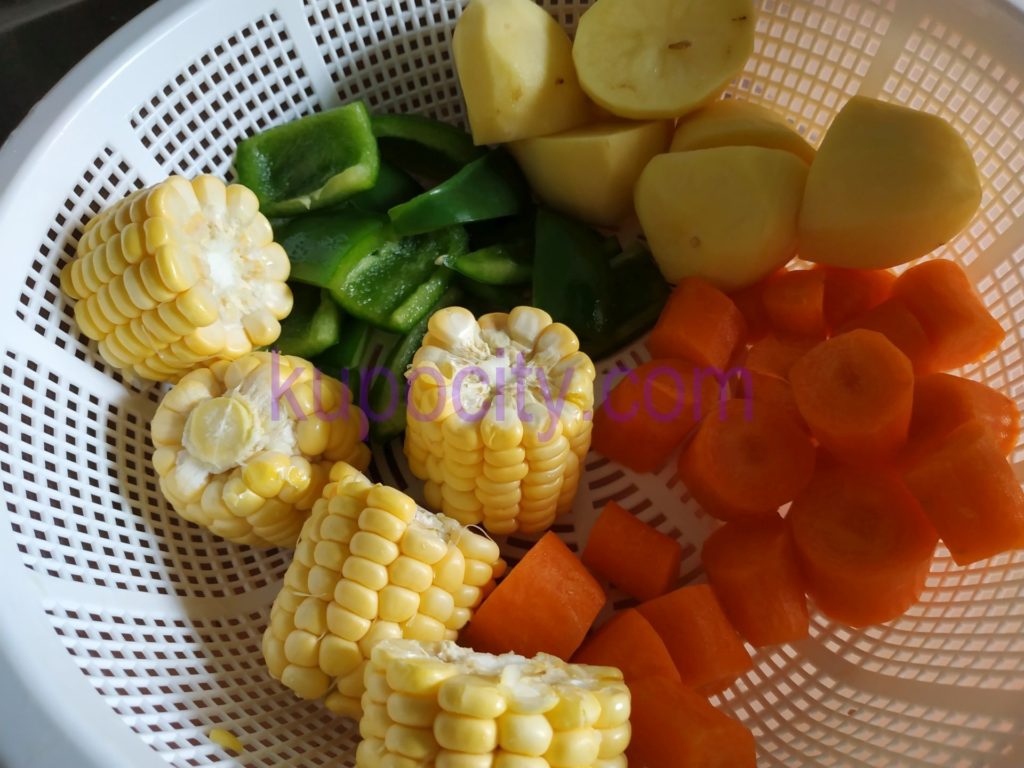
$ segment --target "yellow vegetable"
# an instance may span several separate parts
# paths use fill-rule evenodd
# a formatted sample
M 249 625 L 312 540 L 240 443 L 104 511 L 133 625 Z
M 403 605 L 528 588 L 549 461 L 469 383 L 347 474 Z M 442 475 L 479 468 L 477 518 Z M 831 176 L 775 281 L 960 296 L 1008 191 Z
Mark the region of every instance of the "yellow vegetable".
M 292 310 L 292 295 L 285 282 L 291 269 L 284 250 L 275 242 L 268 220 L 259 213 L 256 195 L 239 184 L 228 185 L 213 176 L 201 176 L 191 181 L 174 176 L 152 187 L 134 193 L 88 221 L 74 258 L 61 273 L 61 288 L 74 301 L 77 325 L 88 338 L 95 340 L 104 359 L 114 367 L 147 379 L 174 382 L 187 372 L 218 359 L 233 359 L 278 339 L 281 320 Z
M 666 151 L 673 124 L 668 121 L 637 123 L 617 121 L 573 129 L 562 133 L 515 142 L 509 147 L 536 193 L 549 206 L 595 225 L 612 227 L 620 224 L 633 211 L 633 189 L 641 172 L 652 157 Z
M 751 102 L 729 99 L 716 102 L 689 116 L 677 126 L 671 145 L 672 152 L 730 146 L 755 146 L 763 148 L 784 150 L 792 153 L 809 164 L 814 160 L 815 150 L 808 142 L 789 126 L 781 116 L 771 110 Z
M 258 352 L 190 372 L 164 396 L 151 423 L 155 465 L 163 494 L 181 516 L 233 542 L 263 546 L 293 546 L 300 529 L 327 480 L 332 463 L 344 460 L 362 469 L 369 464 L 369 449 L 361 440 L 366 431 L 366 419 L 343 384 L 325 375 L 316 381 L 312 364 L 298 358 Z
M 712 101 L 742 69 L 753 50 L 755 15 L 753 0 L 597 0 L 581 17 L 573 49 L 573 57 L 582 88 L 598 105 L 619 116 L 635 119 L 662 119 L 682 116 Z
M 476 144 L 502 143 L 562 131 L 589 121 L 591 107 L 579 85 L 572 59 L 571 42 L 559 23 L 532 0 L 471 0 L 457 23 L 452 44 L 455 63 L 466 104 L 470 126 Z
M 477 653 L 450 643 L 427 643 L 405 640 L 390 640 L 376 645 L 366 669 L 360 732 L 363 738 L 355 757 L 360 768 L 524 768 L 627 768 L 625 752 L 630 740 L 631 697 L 618 669 L 573 665 L 543 654 L 531 659 L 509 654 L 498 656 Z
M 800 253 L 803 258 L 837 267 L 876 269 L 892 267 L 919 258 L 949 241 L 967 226 L 977 211 L 983 195 L 978 170 L 967 143 L 949 123 L 936 116 L 864 97 L 854 97 L 838 115 L 824 139 L 811 169 L 799 224 Z
M 209 732 L 209 737 L 212 742 L 225 749 L 240 755 L 244 751 L 244 747 L 238 738 L 231 732 L 225 729 L 215 728 Z
M 726 147 L 666 154 L 655 157 L 641 175 L 636 187 L 635 201 L 638 217 L 664 277 L 673 283 L 692 276 L 701 276 L 723 290 L 735 290 L 752 284 L 774 272 L 794 256 L 796 249 L 796 227 L 808 166 L 789 152 L 751 147 Z
M 437 641 L 454 638 L 505 567 L 496 544 L 445 516 L 429 513 L 400 491 L 369 481 L 351 466 L 338 462 L 302 531 L 294 558 L 285 575 L 283 588 L 274 602 L 262 649 L 271 674 L 304 699 L 325 699 L 326 706 L 335 713 L 354 718 L 361 717 L 365 664 L 377 643 L 396 638 Z
M 466 525 L 481 523 L 494 534 L 535 533 L 549 529 L 557 515 L 570 511 L 591 439 L 594 365 L 580 349 L 576 335 L 565 325 L 554 322 L 546 312 L 532 307 L 517 307 L 510 313 L 492 313 L 477 319 L 465 308 L 453 307 L 437 311 L 429 320 L 428 331 L 408 373 L 410 381 L 405 448 L 411 471 L 424 481 L 426 502 Z

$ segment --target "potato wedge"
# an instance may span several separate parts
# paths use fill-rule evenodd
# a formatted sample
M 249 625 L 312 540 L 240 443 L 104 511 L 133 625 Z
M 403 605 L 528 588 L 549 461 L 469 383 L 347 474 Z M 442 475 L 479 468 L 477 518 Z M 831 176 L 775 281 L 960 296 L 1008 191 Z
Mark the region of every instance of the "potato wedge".
M 573 55 L 582 88 L 596 103 L 618 116 L 634 119 L 662 119 L 682 116 L 713 100 L 742 68 L 753 50 L 755 15 L 753 0 L 597 0 L 581 17 L 573 48 Z
M 813 161 L 816 153 L 814 147 L 788 125 L 782 116 L 771 110 L 752 102 L 728 99 L 713 103 L 681 121 L 676 129 L 671 146 L 673 152 L 729 146 L 756 146 L 771 149 L 778 149 L 790 152 L 809 164 Z
M 580 87 L 572 60 L 571 43 L 566 33 L 552 16 L 531 0 L 471 0 L 457 23 L 452 44 L 456 68 L 466 103 L 470 126 L 475 144 L 501 143 L 558 132 L 588 122 L 593 108 Z
M 936 116 L 864 97 L 854 97 L 838 115 L 826 135 L 811 168 L 799 224 L 799 247 L 802 258 L 831 266 L 871 269 L 888 268 L 919 258 L 949 241 L 967 226 L 978 209 L 983 195 L 978 170 L 967 143 L 948 122 Z
M 658 155 L 647 165 L 636 186 L 635 203 L 638 217 L 664 277 L 673 283 L 690 276 L 701 276 L 723 290 L 732 291 L 752 285 L 786 264 L 795 255 L 797 220 L 808 170 L 806 164 L 787 151 L 754 147 L 726 147 Z
M 637 180 L 651 158 L 666 151 L 672 129 L 671 121 L 637 123 L 617 121 L 578 128 L 555 135 L 528 139 L 511 144 L 509 148 L 535 191 L 543 202 L 555 209 L 595 225 L 612 227 L 620 224 L 633 211 L 633 191 Z

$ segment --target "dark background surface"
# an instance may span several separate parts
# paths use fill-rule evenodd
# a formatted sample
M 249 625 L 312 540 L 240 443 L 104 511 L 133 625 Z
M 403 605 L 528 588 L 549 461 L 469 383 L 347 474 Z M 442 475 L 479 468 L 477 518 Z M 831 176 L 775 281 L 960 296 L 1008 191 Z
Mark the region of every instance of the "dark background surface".
M 151 4 L 155 0 L 0 0 L 0 74 L 2 81 L 0 88 L 0 141 L 4 141 L 39 99 L 80 60 L 114 31 Z

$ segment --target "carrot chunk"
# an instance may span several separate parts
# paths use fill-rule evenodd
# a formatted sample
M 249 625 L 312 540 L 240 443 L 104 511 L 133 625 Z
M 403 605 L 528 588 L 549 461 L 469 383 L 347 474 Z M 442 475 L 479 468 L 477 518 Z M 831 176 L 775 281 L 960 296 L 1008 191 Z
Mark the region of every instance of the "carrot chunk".
M 789 382 L 774 375 L 748 370 L 740 377 L 737 397 L 754 403 L 756 409 L 758 403 L 762 403 L 769 407 L 785 413 L 801 424 L 803 420 L 797 407 Z
M 823 342 L 794 365 L 790 379 L 797 405 L 813 434 L 822 446 L 841 460 L 856 464 L 880 464 L 891 460 L 906 443 L 912 407 L 914 384 L 913 370 L 909 359 L 880 333 L 863 330 L 855 330 Z
M 934 373 L 916 379 L 909 440 L 919 450 L 924 446 L 936 443 L 967 422 L 977 420 L 991 429 L 1004 455 L 1008 455 L 1016 446 L 1020 425 L 1020 412 L 1015 402 L 1005 394 L 978 382 L 944 373 Z
M 811 269 L 785 272 L 770 279 L 765 286 L 763 296 L 764 307 L 774 329 L 781 335 L 793 335 L 821 340 L 825 338 L 827 330 L 825 315 L 825 271 Z
M 646 344 L 653 357 L 686 360 L 697 365 L 725 370 L 737 349 L 745 342 L 746 332 L 743 315 L 729 297 L 701 278 L 688 278 L 681 281 L 674 289 Z
M 949 260 L 933 260 L 911 268 L 900 276 L 894 288 L 894 296 L 902 300 L 919 320 L 932 345 L 936 370 L 951 370 L 978 360 L 998 347 L 1005 336 L 1005 331 L 986 308 L 961 266 Z
M 866 270 L 829 267 L 817 267 L 825 274 L 825 286 L 824 309 L 826 322 L 829 328 L 834 329 L 840 328 L 886 300 L 891 296 L 896 277 L 893 273 L 887 270 Z
M 728 396 L 728 382 L 716 380 L 712 372 L 697 369 L 691 363 L 675 360 L 654 360 L 626 373 L 595 413 L 591 448 L 612 460 L 637 472 L 653 472 L 661 467 L 675 448 L 690 434 L 703 415 L 713 410 L 716 400 Z
M 783 337 L 770 334 L 752 346 L 748 352 L 745 365 L 748 370 L 772 375 L 784 379 L 788 379 L 793 365 L 806 354 L 816 345 L 817 341 L 813 339 L 803 339 Z
M 923 327 L 917 318 L 903 302 L 897 299 L 889 299 L 860 316 L 843 328 L 841 333 L 859 329 L 875 331 L 882 334 L 910 359 L 915 372 L 919 375 L 935 370 L 931 344 Z
M 967 565 L 1012 550 L 1024 548 L 1024 493 L 1013 469 L 1003 455 L 1002 448 L 989 428 L 981 422 L 969 422 L 948 435 L 938 448 L 917 458 L 905 475 L 906 482 L 957 563 Z
M 883 623 L 899 617 L 918 600 L 923 589 L 937 542 L 937 535 L 914 498 L 897 476 L 883 471 L 838 467 L 817 473 L 810 485 L 794 502 L 787 517 L 810 596 L 824 613 L 835 620 L 856 627 Z
M 710 586 L 699 585 L 682 588 L 654 600 L 641 604 L 638 610 L 651 624 L 664 641 L 684 683 L 706 695 L 712 695 L 725 689 L 736 679 L 753 667 L 753 662 L 740 637 L 730 623 Z
M 763 300 L 763 294 L 765 286 L 771 277 L 747 287 L 727 294 L 744 317 L 748 342 L 756 342 L 771 332 L 771 324 Z
M 814 470 L 815 450 L 809 436 L 800 423 L 782 409 L 765 402 L 732 400 L 724 404 L 723 414 L 710 414 L 702 423 L 693 440 L 680 457 L 678 468 L 680 477 L 695 499 L 709 514 L 724 520 L 745 519 L 773 514 L 782 505 L 791 501 L 810 479 Z
M 497 654 L 513 652 L 530 657 L 542 652 L 568 660 L 580 645 L 607 599 L 600 585 L 558 536 L 549 532 L 537 542 L 477 609 L 471 622 L 462 633 L 461 644 L 479 651 Z
M 609 501 L 593 526 L 582 556 L 583 563 L 595 574 L 604 578 L 630 595 L 641 600 L 649 600 L 664 594 L 672 589 L 678 579 L 683 549 L 678 541 L 641 521 L 614 501 Z
M 753 735 L 749 729 L 716 709 L 703 697 L 675 681 L 663 678 L 651 677 L 630 684 L 632 699 L 632 741 L 627 753 L 629 765 L 651 768 L 756 768 L 756 747 Z
M 754 523 L 728 523 L 711 534 L 703 546 L 702 559 L 709 581 L 732 624 L 748 642 L 757 647 L 798 641 L 809 636 L 809 615 L 802 576 L 787 526 L 781 518 L 775 517 Z
M 621 670 L 627 683 L 652 676 L 679 681 L 680 676 L 664 642 L 648 621 L 635 609 L 629 609 L 616 615 L 585 642 L 572 659 L 574 663 L 615 667 Z

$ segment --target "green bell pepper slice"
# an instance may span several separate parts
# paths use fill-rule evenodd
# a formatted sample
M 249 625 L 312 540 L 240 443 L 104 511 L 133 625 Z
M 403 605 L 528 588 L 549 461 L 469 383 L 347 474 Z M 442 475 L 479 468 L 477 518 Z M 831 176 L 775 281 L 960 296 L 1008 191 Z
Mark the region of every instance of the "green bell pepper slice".
M 343 332 L 338 342 L 310 360 L 319 370 L 342 381 L 357 398 L 359 392 L 361 371 L 373 330 L 372 326 L 355 318 L 345 317 L 343 324 Z
M 333 205 L 359 192 L 373 188 L 379 172 L 379 154 L 368 111 L 361 101 L 324 112 L 310 115 L 252 136 L 238 144 L 234 166 L 239 182 L 253 190 L 259 199 L 261 211 L 268 217 L 285 217 Z
M 412 176 L 393 164 L 382 160 L 380 164 L 376 185 L 369 189 L 354 195 L 343 203 L 342 207 L 352 207 L 385 215 L 390 208 L 409 200 L 423 192 L 423 188 Z
M 327 292 L 319 288 L 301 284 L 292 284 L 294 303 L 292 312 L 281 323 L 281 332 L 273 347 L 284 354 L 307 358 L 314 357 L 338 342 L 342 316 L 338 307 Z
M 338 282 L 337 273 L 346 258 L 357 259 L 371 253 L 388 241 L 392 235 L 387 220 L 383 216 L 354 209 L 347 208 L 343 210 L 323 212 L 294 219 L 283 226 L 277 234 L 277 240 L 285 250 L 291 263 L 290 279 L 323 288 L 331 288 Z
M 405 235 L 422 234 L 455 225 L 516 215 L 530 203 L 530 192 L 521 172 L 505 150 L 493 150 L 482 157 L 468 164 L 446 181 L 409 201 L 392 208 L 387 212 L 397 233 Z
M 491 245 L 463 254 L 449 254 L 442 258 L 441 264 L 471 280 L 488 285 L 503 286 L 529 283 L 532 277 L 532 245 L 529 240 Z
M 404 170 L 430 179 L 439 180 L 447 178 L 466 165 L 482 156 L 487 150 L 474 145 L 472 138 L 468 133 L 452 125 L 419 115 L 401 114 L 372 115 L 371 122 L 373 132 L 377 139 L 381 156 Z

